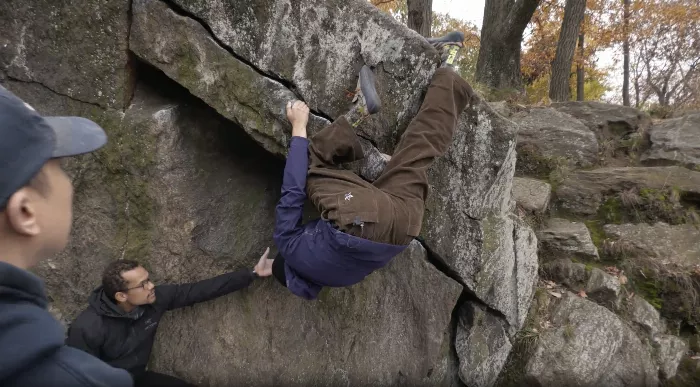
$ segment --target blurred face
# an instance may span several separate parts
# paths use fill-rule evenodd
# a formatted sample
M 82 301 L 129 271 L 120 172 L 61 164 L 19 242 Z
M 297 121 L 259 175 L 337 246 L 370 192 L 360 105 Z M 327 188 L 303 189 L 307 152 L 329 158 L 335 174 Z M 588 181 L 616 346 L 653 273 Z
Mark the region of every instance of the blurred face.
M 73 189 L 72 183 L 68 176 L 62 168 L 59 160 L 51 160 L 44 167 L 44 171 L 47 181 L 48 188 L 43 201 L 39 201 L 40 211 L 40 221 L 51 256 L 63 250 L 66 246 L 69 240 L 72 222 L 72 211 Z
M 52 159 L 45 164 L 31 183 L 14 193 L 10 198 L 3 213 L 5 228 L 10 233 L 4 237 L 6 242 L 11 240 L 15 245 L 15 250 L 20 251 L 26 267 L 31 266 L 41 259 L 45 259 L 62 251 L 68 243 L 72 220 L 72 209 L 73 189 L 71 181 L 61 167 L 60 160 Z
M 155 292 L 155 286 L 150 280 L 148 271 L 140 266 L 122 273 L 122 278 L 126 281 L 127 285 L 126 289 L 116 294 L 115 299 L 120 302 L 134 306 L 144 305 L 153 303 L 156 299 Z

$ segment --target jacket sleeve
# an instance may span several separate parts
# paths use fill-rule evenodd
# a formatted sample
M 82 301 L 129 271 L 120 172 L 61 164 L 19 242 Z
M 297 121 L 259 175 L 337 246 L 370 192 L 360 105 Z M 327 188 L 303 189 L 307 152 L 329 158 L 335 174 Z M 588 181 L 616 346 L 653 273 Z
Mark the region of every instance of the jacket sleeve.
M 290 251 L 303 230 L 301 225 L 303 212 L 303 207 L 306 196 L 305 190 L 308 167 L 308 139 L 296 136 L 292 138 L 283 176 L 282 191 L 281 197 L 276 207 L 276 220 L 273 238 L 280 252 L 285 256 Z
M 66 345 L 79 349 L 92 355 L 95 357 L 100 358 L 102 342 L 97 338 L 102 336 L 99 331 L 101 328 L 99 324 L 92 324 L 90 332 L 76 321 L 73 325 L 71 325 L 67 332 Z
M 156 287 L 156 302 L 163 306 L 166 310 L 170 310 L 190 306 L 197 303 L 211 300 L 247 287 L 252 283 L 254 277 L 251 269 L 244 269 L 215 277 L 194 283 L 175 285 L 162 285 Z

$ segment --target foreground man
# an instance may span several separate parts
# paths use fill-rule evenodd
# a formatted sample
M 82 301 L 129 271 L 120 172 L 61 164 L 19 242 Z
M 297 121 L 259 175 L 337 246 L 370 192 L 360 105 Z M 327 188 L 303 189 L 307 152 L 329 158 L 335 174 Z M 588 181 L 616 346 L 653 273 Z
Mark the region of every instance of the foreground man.
M 361 69 L 359 80 L 360 90 L 358 104 L 349 112 L 318 133 L 309 141 L 306 136 L 309 109 L 302 101 L 287 104 L 287 114 L 293 128 L 291 141 L 283 178 L 282 195 L 276 210 L 276 225 L 274 237 L 279 253 L 273 263 L 273 275 L 293 293 L 307 299 L 315 299 L 322 287 L 343 287 L 358 283 L 374 271 L 385 266 L 420 233 L 428 190 L 427 172 L 436 157 L 442 156 L 450 146 L 459 116 L 474 94 L 467 82 L 457 75 L 452 67 L 464 37 L 457 31 L 442 37 L 428 41 L 443 52 L 443 64 L 435 73 L 420 110 L 404 133 L 384 171 L 374 183 L 367 182 L 351 171 L 340 169 L 340 164 L 361 159 L 363 155 L 362 147 L 353 129 L 366 117 L 379 111 L 380 105 L 371 70 L 366 66 Z M 307 194 L 323 218 L 301 225 L 302 209 Z
M 76 117 L 42 117 L 30 106 L 0 86 L 0 386 L 57 386 L 132 386 L 132 379 L 127 372 L 110 366 L 88 354 L 64 345 L 64 329 L 46 309 L 48 303 L 43 281 L 27 270 L 39 262 L 52 256 L 64 249 L 68 241 L 72 220 L 72 183 L 61 167 L 60 158 L 96 151 L 105 144 L 107 139 L 103 130 L 92 121 Z
M 126 369 L 134 376 L 135 386 L 192 386 L 175 377 L 146 370 L 155 337 L 158 324 L 163 315 L 167 311 L 214 299 L 247 287 L 258 277 L 271 276 L 272 260 L 268 259 L 269 247 L 252 271 L 247 269 L 229 273 L 191 284 L 155 286 L 151 281 L 147 270 L 134 261 L 128 260 L 120 260 L 110 263 L 104 271 L 101 286 L 94 290 L 89 299 L 89 307 L 79 315 L 71 325 L 68 333 L 67 344 L 96 356 L 114 367 Z

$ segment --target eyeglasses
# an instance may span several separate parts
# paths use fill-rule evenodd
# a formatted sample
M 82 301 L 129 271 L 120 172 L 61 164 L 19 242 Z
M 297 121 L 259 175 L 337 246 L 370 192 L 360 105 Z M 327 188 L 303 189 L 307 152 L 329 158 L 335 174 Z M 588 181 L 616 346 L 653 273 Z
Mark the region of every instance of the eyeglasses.
M 140 288 L 145 289 L 146 287 L 149 283 L 152 284 L 152 281 L 149 279 L 147 279 L 143 281 L 138 286 L 130 288 L 125 289 L 125 291 L 127 291 Z

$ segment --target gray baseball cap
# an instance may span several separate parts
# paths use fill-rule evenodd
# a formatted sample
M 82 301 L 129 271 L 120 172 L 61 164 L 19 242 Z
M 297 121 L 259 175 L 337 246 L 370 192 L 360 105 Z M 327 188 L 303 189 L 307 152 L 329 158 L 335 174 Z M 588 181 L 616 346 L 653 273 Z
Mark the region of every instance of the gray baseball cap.
M 43 117 L 31 106 L 0 85 L 0 211 L 4 208 L 11 195 L 24 186 L 34 177 L 49 159 L 79 155 L 97 150 L 106 144 L 107 136 L 103 129 L 93 121 L 82 117 Z

